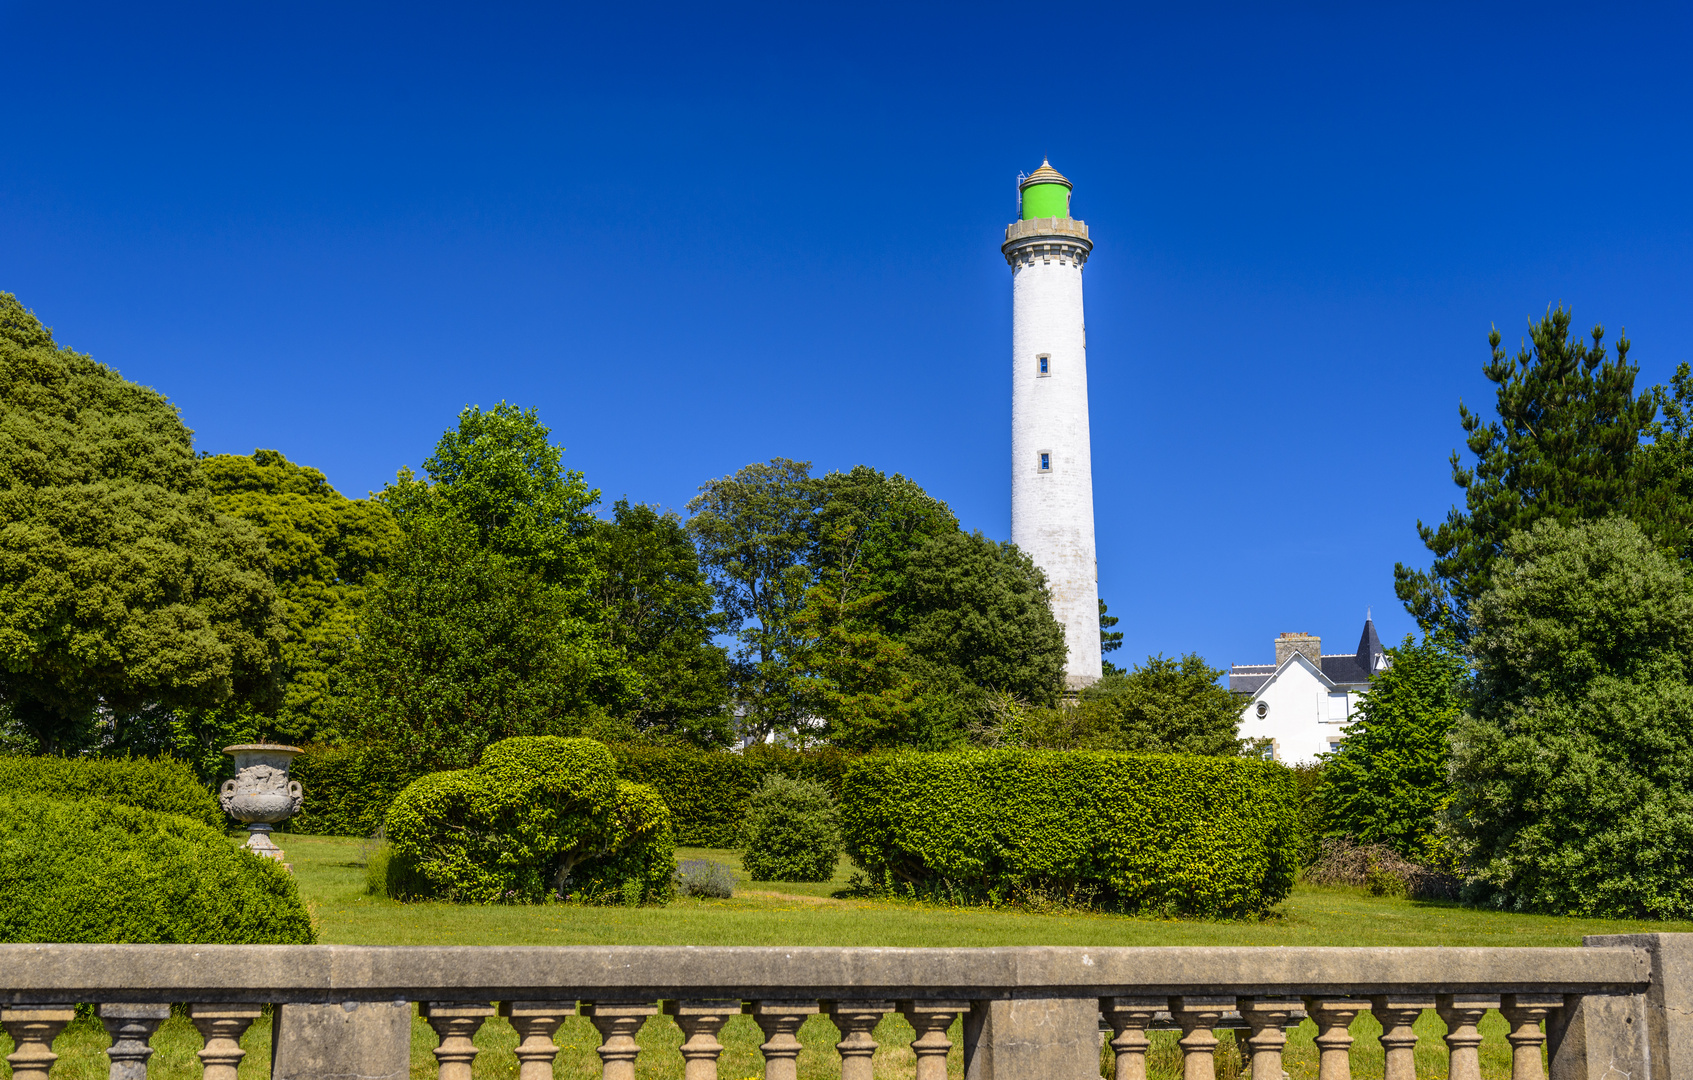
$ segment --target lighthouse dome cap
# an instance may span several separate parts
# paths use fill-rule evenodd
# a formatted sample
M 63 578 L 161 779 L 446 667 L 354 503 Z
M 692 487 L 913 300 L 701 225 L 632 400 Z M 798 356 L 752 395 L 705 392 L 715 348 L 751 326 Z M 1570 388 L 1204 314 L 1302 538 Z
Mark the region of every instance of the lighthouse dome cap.
M 1067 188 L 1073 188 L 1071 182 L 1050 165 L 1049 161 L 1044 158 L 1041 166 L 1023 180 L 1019 189 L 1025 189 L 1033 185 L 1050 183 L 1061 184 Z

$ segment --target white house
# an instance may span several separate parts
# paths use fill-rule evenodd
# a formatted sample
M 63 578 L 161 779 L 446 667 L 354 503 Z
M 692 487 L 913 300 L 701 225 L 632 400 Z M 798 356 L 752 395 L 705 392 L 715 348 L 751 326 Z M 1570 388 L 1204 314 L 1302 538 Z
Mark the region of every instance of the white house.
M 1356 653 L 1323 655 L 1320 637 L 1301 633 L 1281 633 L 1275 640 L 1275 664 L 1266 665 L 1231 665 L 1230 689 L 1248 699 L 1241 713 L 1240 739 L 1266 739 L 1274 760 L 1294 764 L 1310 762 L 1337 747 L 1362 695 L 1368 691 L 1371 678 L 1389 665 L 1372 622 L 1367 617 Z

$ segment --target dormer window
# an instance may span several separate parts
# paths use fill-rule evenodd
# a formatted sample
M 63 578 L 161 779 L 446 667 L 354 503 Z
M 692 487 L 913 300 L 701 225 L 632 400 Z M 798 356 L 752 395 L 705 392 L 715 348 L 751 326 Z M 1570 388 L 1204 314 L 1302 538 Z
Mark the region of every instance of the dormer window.
M 1037 377 L 1046 377 L 1051 374 L 1050 365 L 1050 355 L 1041 355 L 1037 357 Z

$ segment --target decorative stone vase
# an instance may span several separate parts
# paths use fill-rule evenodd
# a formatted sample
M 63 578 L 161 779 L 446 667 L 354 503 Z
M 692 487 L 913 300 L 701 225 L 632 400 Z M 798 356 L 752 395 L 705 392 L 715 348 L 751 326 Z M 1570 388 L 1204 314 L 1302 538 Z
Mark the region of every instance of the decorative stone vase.
M 244 744 L 226 747 L 224 753 L 234 758 L 237 771 L 236 778 L 225 781 L 220 790 L 219 799 L 224 811 L 248 827 L 249 837 L 246 846 L 255 853 L 280 860 L 284 853 L 269 839 L 272 826 L 298 813 L 303 803 L 302 786 L 287 778 L 291 759 L 303 752 L 299 747 L 274 744 Z

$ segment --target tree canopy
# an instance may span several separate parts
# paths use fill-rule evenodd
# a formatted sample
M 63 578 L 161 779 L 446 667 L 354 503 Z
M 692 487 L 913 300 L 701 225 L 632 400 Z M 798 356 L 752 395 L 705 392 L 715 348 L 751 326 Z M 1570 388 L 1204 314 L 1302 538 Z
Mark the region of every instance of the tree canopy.
M 343 700 L 349 691 L 347 666 L 355 641 L 367 582 L 386 567 L 400 543 L 400 532 L 390 512 L 378 501 L 348 499 L 333 489 L 320 471 L 289 462 L 279 451 L 258 449 L 251 455 L 213 455 L 199 462 L 217 510 L 250 523 L 264 538 L 271 573 L 286 613 L 288 633 L 281 646 L 282 697 L 268 725 L 271 733 L 291 742 L 335 741 L 345 710 Z
M 1471 647 L 1476 665 L 1474 704 L 1453 728 L 1453 821 L 1472 875 L 1465 894 L 1473 900 L 1508 909 L 1610 917 L 1688 918 L 1693 914 L 1693 592 L 1680 567 L 1627 518 L 1568 524 L 1548 519 L 1508 539 L 1487 591 L 1476 599 Z
M 1642 487 L 1635 451 L 1654 419 L 1657 397 L 1633 393 L 1638 367 L 1626 361 L 1630 345 L 1625 335 L 1618 337 L 1615 360 L 1608 358 L 1602 326 L 1592 328 L 1590 342 L 1569 335 L 1572 314 L 1560 305 L 1530 327 L 1530 336 L 1513 359 L 1504 351 L 1498 330 L 1490 332 L 1491 361 L 1482 370 L 1496 387 L 1496 419 L 1489 422 L 1460 402 L 1458 413 L 1474 463 L 1464 466 L 1456 450 L 1450 457 L 1451 479 L 1465 492 L 1465 508 L 1452 507 L 1445 521 L 1433 528 L 1418 522 L 1419 536 L 1435 557 L 1428 571 L 1395 565 L 1395 591 L 1421 626 L 1462 645 L 1468 639 L 1470 606 L 1491 584 L 1493 566 L 1509 537 L 1547 518 L 1566 524 L 1650 506 L 1660 498 Z M 1657 514 L 1636 515 L 1652 521 Z
M 1448 844 L 1441 834 L 1441 817 L 1451 797 L 1447 773 L 1449 732 L 1463 706 L 1467 664 L 1451 645 L 1430 634 L 1417 644 L 1409 635 L 1397 649 L 1388 650 L 1392 665 L 1374 677 L 1338 750 L 1326 757 L 1318 797 L 1330 835 L 1348 836 L 1367 844 L 1385 844 L 1412 861 L 1450 867 L 1454 861 Z
M 82 750 L 94 739 L 97 711 L 117 721 L 146 708 L 216 707 L 234 700 L 269 702 L 276 697 L 275 671 L 286 632 L 285 613 L 270 577 L 264 541 L 251 525 L 219 512 L 177 410 L 157 392 L 124 380 L 117 372 L 54 341 L 51 333 L 9 293 L 0 293 L 0 700 L 44 753 Z

